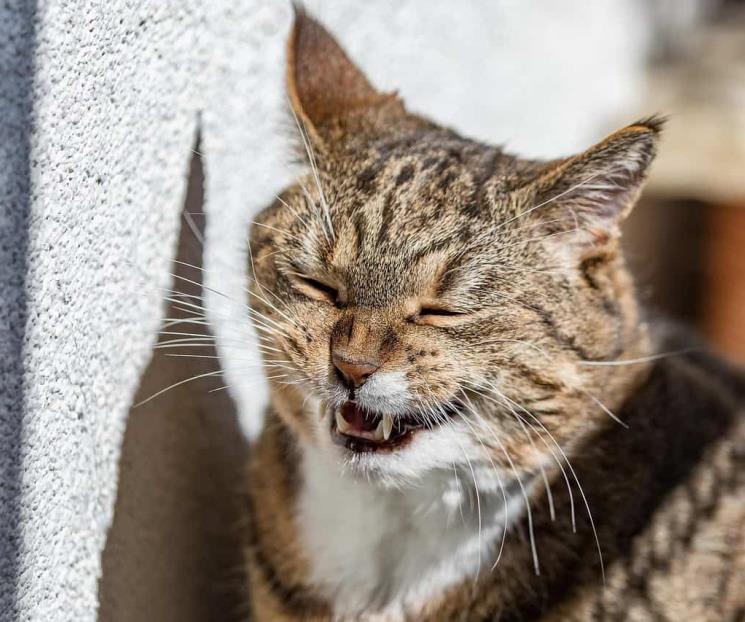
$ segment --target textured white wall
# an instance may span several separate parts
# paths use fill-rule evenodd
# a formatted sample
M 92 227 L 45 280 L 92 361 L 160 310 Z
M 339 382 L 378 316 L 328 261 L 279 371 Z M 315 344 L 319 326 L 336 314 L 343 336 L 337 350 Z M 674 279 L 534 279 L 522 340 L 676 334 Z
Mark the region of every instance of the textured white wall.
M 245 314 L 245 240 L 249 222 L 290 177 L 285 140 L 292 130 L 283 113 L 284 43 L 290 20 L 290 4 L 273 0 L 79 0 L 45 0 L 36 5 L 0 5 L 0 356 L 0 620 L 94 620 L 99 557 L 111 518 L 120 446 L 126 413 L 156 334 L 185 187 L 185 174 L 200 117 L 206 177 L 208 285 L 221 293 L 208 297 L 230 383 L 249 434 L 258 431 L 263 393 Z M 372 2 L 317 0 L 307 4 L 326 22 L 381 88 L 398 87 L 413 108 L 475 136 L 499 142 L 530 155 L 557 155 L 587 145 L 627 106 L 637 85 L 643 35 L 636 1 L 482 0 L 458 4 L 442 1 L 387 0 Z
M 12 452 L 20 462 L 15 479 L 2 481 L 4 490 L 13 490 L 17 527 L 1 544 L 3 560 L 15 559 L 11 576 L 0 577 L 0 620 L 32 620 L 92 620 L 95 614 L 99 559 L 115 496 L 119 448 L 126 414 L 157 330 L 161 308 L 161 288 L 166 287 L 200 98 L 196 76 L 201 74 L 198 2 L 119 2 L 116 9 L 91 0 L 76 2 L 43 2 L 25 16 L 30 55 L 11 69 L 28 73 L 29 117 L 23 121 L 28 140 L 28 196 L 10 196 L 0 209 L 16 213 L 28 209 L 23 292 L 25 315 L 16 327 L 22 334 L 22 401 L 6 405 L 0 442 L 15 441 L 21 445 Z M 0 55 L 5 59 L 13 40 L 0 40 Z M 4 150 L 0 170 L 19 153 Z M 0 23 L 9 16 L 7 2 L 0 9 Z

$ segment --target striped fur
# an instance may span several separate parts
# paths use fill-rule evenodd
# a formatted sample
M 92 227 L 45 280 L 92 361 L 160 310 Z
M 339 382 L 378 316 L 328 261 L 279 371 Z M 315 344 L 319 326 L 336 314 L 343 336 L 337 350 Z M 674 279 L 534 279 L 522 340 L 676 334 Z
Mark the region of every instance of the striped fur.
M 618 244 L 620 223 L 633 206 L 654 154 L 661 123 L 654 119 L 633 123 L 578 156 L 545 162 L 523 160 L 454 133 L 407 111 L 397 96 L 376 91 L 320 24 L 299 10 L 289 43 L 288 90 L 310 170 L 259 215 L 251 233 L 252 304 L 273 395 L 265 429 L 252 454 L 247 495 L 247 563 L 252 609 L 258 620 L 745 620 L 743 518 L 743 381 L 735 372 L 643 319 Z M 351 398 L 330 361 L 332 349 L 381 363 L 368 382 L 350 394 L 367 411 L 422 418 L 428 425 L 407 444 L 389 452 L 359 453 L 331 442 L 332 411 Z M 649 356 L 668 349 L 678 353 L 658 360 Z

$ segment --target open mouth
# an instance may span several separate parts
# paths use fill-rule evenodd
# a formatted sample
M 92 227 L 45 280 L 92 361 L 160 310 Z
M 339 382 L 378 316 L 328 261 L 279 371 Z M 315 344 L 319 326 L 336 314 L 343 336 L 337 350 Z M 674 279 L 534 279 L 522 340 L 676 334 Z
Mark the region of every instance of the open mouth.
M 378 413 L 365 411 L 354 401 L 348 401 L 335 410 L 331 422 L 331 434 L 334 442 L 345 447 L 349 450 L 360 453 L 379 451 L 391 451 L 405 445 L 419 432 L 442 425 L 442 415 L 435 420 L 415 414 L 393 416 L 387 413 Z M 458 412 L 456 407 L 450 406 L 442 411 L 448 418 Z

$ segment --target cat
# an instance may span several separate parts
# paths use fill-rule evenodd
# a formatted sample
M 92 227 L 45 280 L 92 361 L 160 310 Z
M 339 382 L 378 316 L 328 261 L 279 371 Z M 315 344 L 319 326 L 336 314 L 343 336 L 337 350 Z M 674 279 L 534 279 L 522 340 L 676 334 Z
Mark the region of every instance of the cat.
M 248 469 L 246 567 L 254 620 L 578 621 L 745 620 L 745 427 L 742 414 L 745 379 L 681 330 L 650 319 L 640 308 L 619 245 L 620 225 L 634 205 L 655 153 L 663 122 L 652 117 L 619 130 L 579 155 L 550 161 L 525 160 L 462 136 L 408 111 L 397 95 L 377 91 L 320 23 L 299 8 L 288 41 L 287 90 L 309 169 L 257 217 L 250 234 L 251 307 L 272 392 L 265 427 L 253 449 Z

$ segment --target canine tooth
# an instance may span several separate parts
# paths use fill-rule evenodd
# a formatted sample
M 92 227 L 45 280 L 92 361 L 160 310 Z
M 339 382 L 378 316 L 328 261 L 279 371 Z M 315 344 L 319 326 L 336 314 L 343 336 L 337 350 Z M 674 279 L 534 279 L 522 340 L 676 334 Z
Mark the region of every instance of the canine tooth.
M 393 427 L 393 417 L 389 414 L 385 414 L 382 421 L 383 427 L 383 436 L 385 440 L 389 440 Z
M 384 421 L 385 420 L 381 419 L 373 433 L 373 436 L 376 441 L 384 440 Z
M 341 413 L 338 409 L 335 414 L 335 420 L 337 428 L 339 432 L 344 433 L 349 430 L 350 426 L 341 414 Z

